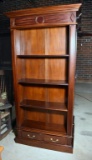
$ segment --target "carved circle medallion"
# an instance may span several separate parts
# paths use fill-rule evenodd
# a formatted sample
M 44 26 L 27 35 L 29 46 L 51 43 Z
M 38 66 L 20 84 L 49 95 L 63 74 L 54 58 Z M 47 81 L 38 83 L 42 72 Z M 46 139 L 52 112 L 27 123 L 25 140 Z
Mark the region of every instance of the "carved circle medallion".
M 44 17 L 42 16 L 38 16 L 40 17 L 36 17 L 35 20 L 36 23 L 44 23 Z

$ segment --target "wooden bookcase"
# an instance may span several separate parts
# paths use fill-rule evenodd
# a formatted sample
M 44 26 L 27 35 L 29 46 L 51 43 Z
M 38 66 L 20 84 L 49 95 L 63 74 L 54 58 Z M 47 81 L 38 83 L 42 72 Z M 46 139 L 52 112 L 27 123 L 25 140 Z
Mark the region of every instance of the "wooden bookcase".
M 13 72 L 14 82 L 15 103 L 16 109 L 16 119 L 17 123 L 16 126 L 17 134 L 15 140 L 16 142 L 34 146 L 46 148 L 60 151 L 69 152 L 73 152 L 73 130 L 74 126 L 73 119 L 73 112 L 74 90 L 75 73 L 76 51 L 76 11 L 78 11 L 81 4 L 73 4 L 69 5 L 63 5 L 47 7 L 29 9 L 10 12 L 5 14 L 10 17 L 11 27 L 12 55 Z

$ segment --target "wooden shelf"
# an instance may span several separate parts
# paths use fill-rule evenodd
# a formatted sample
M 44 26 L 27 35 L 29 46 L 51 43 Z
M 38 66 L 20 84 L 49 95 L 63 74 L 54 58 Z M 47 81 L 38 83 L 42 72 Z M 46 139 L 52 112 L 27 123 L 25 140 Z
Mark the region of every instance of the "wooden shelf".
M 26 58 L 24 59 L 31 58 L 68 58 L 70 56 L 67 54 L 65 55 L 17 55 L 18 58 Z
M 38 85 L 43 86 L 41 85 L 48 86 L 68 86 L 68 83 L 66 81 L 60 80 L 51 80 L 37 79 L 30 79 L 24 78 L 26 79 L 20 79 L 18 82 L 19 84 L 24 85 Z
M 67 112 L 68 111 L 65 104 L 64 103 L 54 102 L 49 102 L 34 100 L 30 100 L 27 99 L 23 100 L 20 104 L 21 107 L 28 108 L 34 108 L 39 109 L 50 110 L 55 111 L 53 110 L 58 111 L 62 111 Z
M 39 130 L 42 134 L 42 132 L 52 134 L 57 134 L 55 135 L 59 134 L 62 135 L 66 135 L 66 130 L 64 125 L 56 124 L 52 124 L 44 122 L 41 122 L 29 120 L 24 120 L 23 124 L 22 124 L 21 128 L 27 131 L 28 129 L 28 131 L 32 130 L 30 131 L 35 130 Z

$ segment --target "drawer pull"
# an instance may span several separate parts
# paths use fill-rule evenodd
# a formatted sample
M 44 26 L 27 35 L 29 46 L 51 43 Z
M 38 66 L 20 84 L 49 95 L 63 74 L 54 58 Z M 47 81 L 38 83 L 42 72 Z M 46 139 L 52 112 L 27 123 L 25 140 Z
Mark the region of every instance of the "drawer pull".
M 53 140 L 53 138 L 49 139 L 53 142 L 58 142 L 59 140 L 60 139 Z
M 30 136 L 30 134 L 27 135 L 27 136 L 32 139 L 35 138 L 35 135 Z

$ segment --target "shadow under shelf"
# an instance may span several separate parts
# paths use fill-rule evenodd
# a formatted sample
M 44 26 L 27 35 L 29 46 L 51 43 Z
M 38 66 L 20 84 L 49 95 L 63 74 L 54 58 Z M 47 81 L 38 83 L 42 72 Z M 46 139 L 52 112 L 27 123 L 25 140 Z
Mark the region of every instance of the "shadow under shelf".
M 29 120 L 25 119 L 27 120 L 24 120 L 24 121 L 21 126 L 22 131 L 23 130 L 30 131 L 30 130 L 33 131 L 37 131 L 42 133 L 56 135 L 54 134 L 58 135 L 56 134 L 61 135 L 66 135 L 66 127 L 64 125 L 60 124 L 52 124 L 44 122 Z
M 43 101 L 33 100 L 25 99 L 20 103 L 20 107 L 29 109 L 33 108 L 34 109 L 41 109 L 45 110 L 60 111 L 67 112 L 68 110 L 65 103 L 55 102 L 49 102 Z
M 36 53 L 36 55 L 32 55 L 31 53 L 31 55 L 25 54 L 23 55 L 17 55 L 18 58 L 25 58 L 23 59 L 32 58 L 68 58 L 69 56 L 69 54 L 61 55 L 46 55 L 44 54 L 40 55 L 42 54 L 37 55 Z
M 25 79 L 20 79 L 18 82 L 19 84 L 24 85 L 37 85 L 40 86 L 38 85 L 43 86 L 68 86 L 68 85 L 67 81 L 61 80 L 53 80 L 41 79 L 37 79 L 23 78 Z

